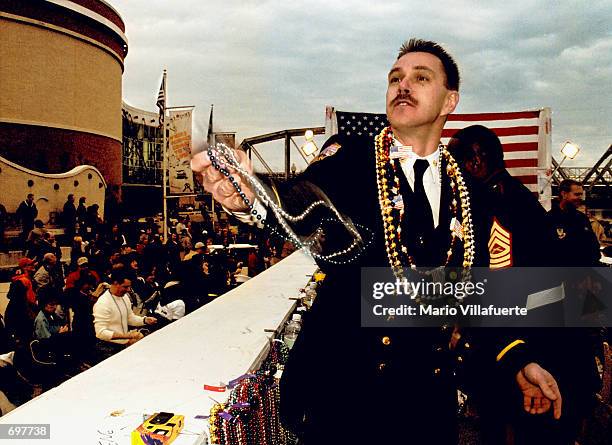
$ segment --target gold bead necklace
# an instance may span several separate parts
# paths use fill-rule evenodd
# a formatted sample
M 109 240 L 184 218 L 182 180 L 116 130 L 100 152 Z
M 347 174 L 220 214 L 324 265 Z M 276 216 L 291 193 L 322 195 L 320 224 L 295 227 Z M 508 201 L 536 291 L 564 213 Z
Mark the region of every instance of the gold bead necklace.
M 397 206 L 394 201 L 397 197 L 401 197 L 399 189 L 399 177 L 395 169 L 395 165 L 390 161 L 389 154 L 390 148 L 393 142 L 393 134 L 390 127 L 386 127 L 375 137 L 377 183 L 378 187 L 378 196 L 384 230 L 385 246 L 390 265 L 397 278 L 403 278 L 403 267 L 417 268 L 414 259 L 409 253 L 406 247 L 401 244 L 401 224 L 405 211 L 404 206 Z M 458 228 L 450 225 L 451 241 L 447 255 L 445 266 L 450 262 L 456 242 L 456 238 L 463 238 L 464 249 L 463 260 L 463 267 L 470 268 L 474 259 L 474 238 L 469 196 L 462 174 L 455 160 L 445 147 L 441 145 L 440 154 L 446 162 L 446 173 L 450 179 L 451 192 L 451 212 L 453 216 L 453 221 L 459 221 L 459 206 L 461 210 L 461 223 Z

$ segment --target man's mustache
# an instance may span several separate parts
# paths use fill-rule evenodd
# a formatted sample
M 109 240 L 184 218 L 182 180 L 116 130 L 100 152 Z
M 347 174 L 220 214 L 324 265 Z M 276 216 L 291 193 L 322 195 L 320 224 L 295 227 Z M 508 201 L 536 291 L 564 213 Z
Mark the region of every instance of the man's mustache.
M 414 106 L 418 105 L 418 100 L 417 100 L 412 96 L 408 93 L 401 93 L 396 96 L 396 98 L 392 101 L 392 105 L 396 105 L 399 102 L 403 102 L 401 101 L 408 102 L 410 105 Z

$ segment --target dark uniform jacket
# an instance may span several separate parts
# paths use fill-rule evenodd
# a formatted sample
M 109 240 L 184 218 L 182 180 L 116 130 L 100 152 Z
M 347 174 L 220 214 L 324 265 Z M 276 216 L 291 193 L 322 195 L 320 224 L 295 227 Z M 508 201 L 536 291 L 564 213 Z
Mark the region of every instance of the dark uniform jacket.
M 573 208 L 564 210 L 557 206 L 552 208 L 548 214 L 548 224 L 550 236 L 553 240 L 552 247 L 552 253 L 557 265 L 586 267 L 599 265 L 600 253 L 600 247 L 596 236 L 593 231 L 588 217 L 584 214 Z
M 494 434 L 497 423 L 501 436 L 488 436 L 489 443 L 495 443 L 505 435 L 503 422 L 514 421 L 519 434 L 527 434 L 535 442 L 539 433 L 545 435 L 547 444 L 562 443 L 574 427 L 568 424 L 573 422 L 588 409 L 589 403 L 598 387 L 598 376 L 595 368 L 592 332 L 588 329 L 554 328 L 531 328 L 486 329 L 469 332 L 474 344 L 472 360 L 468 360 L 468 389 L 480 411 L 487 434 Z M 492 272 L 491 276 L 500 273 L 500 279 L 511 284 L 526 298 L 527 294 L 541 289 L 531 289 L 525 279 L 526 271 L 512 268 L 556 266 L 560 263 L 551 242 L 550 229 L 545 211 L 536 198 L 522 183 L 504 170 L 491 177 L 485 187 L 479 189 L 472 199 L 481 201 L 487 211 L 492 234 L 490 240 L 491 268 L 495 269 L 495 260 L 502 270 Z M 561 421 L 552 421 L 550 414 L 537 417 L 522 412 L 521 396 L 513 377 L 520 368 L 532 361 L 537 363 L 550 372 L 558 382 L 564 403 Z M 493 392 L 481 383 L 486 376 L 505 382 L 500 391 Z M 564 275 L 562 271 L 550 281 L 540 281 L 536 284 L 548 288 L 559 285 Z M 506 346 L 517 340 L 524 341 L 511 349 L 497 362 L 496 355 Z M 495 243 L 498 238 L 504 238 L 508 243 Z M 559 308 L 551 308 L 553 316 Z M 565 256 L 572 256 L 568 250 Z
M 313 163 L 293 185 L 293 192 L 280 193 L 283 207 L 289 207 L 298 195 L 305 197 L 306 203 L 301 209 L 294 209 L 297 214 L 313 200 L 304 195 L 305 184 L 314 184 L 326 195 L 340 213 L 352 221 L 364 237 L 365 251 L 354 263 L 339 266 L 319 261 L 319 265 L 328 274 L 291 353 L 281 381 L 281 416 L 285 423 L 295 430 L 304 430 L 306 444 L 346 443 L 345 431 L 362 438 L 357 443 L 403 443 L 456 444 L 456 389 L 448 344 L 451 332 L 435 328 L 362 328 L 360 317 L 360 268 L 368 266 L 388 267 L 376 180 L 374 140 L 359 138 L 339 138 L 335 154 Z M 410 232 L 410 220 L 419 210 L 412 207 L 412 192 L 401 172 L 401 190 L 405 205 L 405 223 L 402 227 L 402 237 L 413 253 L 417 265 L 443 265 L 450 242 L 450 189 L 448 177 L 443 173 L 439 226 L 426 239 L 416 239 Z M 458 243 L 452 264 L 461 264 L 463 258 L 462 243 Z M 483 232 L 476 228 L 477 244 L 482 242 L 478 235 Z M 332 241 L 336 233 L 326 236 L 326 241 Z M 373 234 L 369 235 L 360 226 L 366 226 Z M 299 424 L 305 416 L 305 426 Z M 283 200 L 288 195 L 293 198 Z

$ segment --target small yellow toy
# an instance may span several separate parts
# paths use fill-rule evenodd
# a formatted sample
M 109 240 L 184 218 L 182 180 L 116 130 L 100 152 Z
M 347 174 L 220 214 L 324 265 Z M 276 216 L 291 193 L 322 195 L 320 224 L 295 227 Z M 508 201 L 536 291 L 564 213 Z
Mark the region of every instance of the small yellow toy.
M 131 445 L 166 445 L 172 443 L 182 430 L 184 425 L 184 416 L 165 412 L 160 412 L 152 415 L 131 433 Z
M 320 282 L 324 280 L 326 276 L 325 273 L 318 271 L 314 274 L 314 278 L 315 282 Z

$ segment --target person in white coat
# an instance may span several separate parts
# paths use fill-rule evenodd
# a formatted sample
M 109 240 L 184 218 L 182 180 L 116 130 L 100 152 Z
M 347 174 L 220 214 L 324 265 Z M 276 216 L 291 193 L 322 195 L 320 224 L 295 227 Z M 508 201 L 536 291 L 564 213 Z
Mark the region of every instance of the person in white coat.
M 117 269 L 112 272 L 110 288 L 100 296 L 93 308 L 94 324 L 97 340 L 97 347 L 102 359 L 106 358 L 131 344 L 143 338 L 143 334 L 137 330 L 130 330 L 130 326 L 138 327 L 157 323 L 157 318 L 137 316 L 133 313 L 130 299 L 127 294 L 131 287 L 132 282 L 130 272 L 124 269 Z

